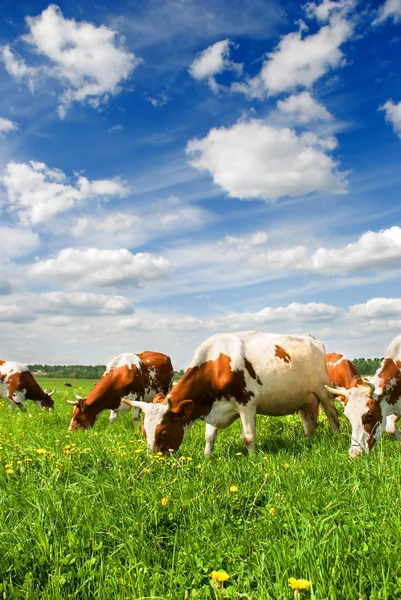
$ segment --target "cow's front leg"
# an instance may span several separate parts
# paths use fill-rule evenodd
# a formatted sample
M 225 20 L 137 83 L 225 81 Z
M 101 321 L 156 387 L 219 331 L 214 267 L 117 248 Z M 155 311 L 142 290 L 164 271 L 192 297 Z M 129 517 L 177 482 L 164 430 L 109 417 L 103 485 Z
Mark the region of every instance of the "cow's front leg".
M 205 436 L 206 443 L 205 446 L 204 455 L 208 456 L 212 454 L 214 447 L 215 442 L 218 431 L 218 429 L 214 426 L 210 424 L 206 423 Z
M 401 441 L 401 433 L 397 428 L 397 423 L 400 418 L 398 415 L 391 415 L 387 417 L 386 422 L 386 432 L 394 436 L 397 440 Z
M 134 408 L 133 410 L 133 414 L 132 418 L 134 422 L 138 422 L 140 420 L 140 416 L 141 410 L 137 408 Z
M 309 438 L 313 437 L 317 426 L 317 413 L 311 414 L 307 414 L 303 409 L 298 410 L 298 414 L 301 419 L 306 437 Z
M 109 420 L 111 426 L 115 421 L 117 418 L 117 412 L 113 410 L 111 410 Z
M 240 415 L 242 426 L 242 439 L 250 454 L 253 454 L 255 451 L 256 435 L 256 410 L 249 407 L 245 407 L 240 411 Z

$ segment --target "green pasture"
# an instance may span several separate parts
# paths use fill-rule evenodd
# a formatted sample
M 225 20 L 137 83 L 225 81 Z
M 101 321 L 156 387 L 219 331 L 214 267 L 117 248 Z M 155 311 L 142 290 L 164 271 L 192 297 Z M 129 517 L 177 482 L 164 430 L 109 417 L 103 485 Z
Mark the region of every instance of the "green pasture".
M 120 415 L 112 428 L 108 422 L 108 412 L 103 413 L 92 430 L 67 433 L 72 408 L 61 401 L 65 392 L 73 399 L 72 388 L 65 388 L 62 380 L 38 378 L 42 386 L 57 387 L 55 412 L 40 411 L 30 402 L 26 413 L 8 411 L 8 403 L 0 400 L 0 599 L 53 600 L 223 599 L 276 600 L 295 598 L 287 583 L 290 577 L 307 579 L 312 583 L 310 591 L 301 592 L 300 598 L 355 600 L 401 599 L 401 515 L 400 496 L 401 446 L 386 435 L 370 456 L 352 461 L 347 454 L 350 443 L 350 428 L 343 418 L 341 435 L 335 437 L 322 416 L 314 441 L 305 440 L 299 418 L 258 418 L 257 455 L 248 457 L 242 444 L 238 422 L 218 436 L 213 458 L 203 458 L 204 424 L 198 423 L 190 430 L 179 452 L 168 457 L 148 455 L 139 423 L 134 425 L 129 414 Z M 208 574 L 221 568 L 231 577 L 219 588 Z M 93 386 L 93 380 L 70 381 L 82 396 Z

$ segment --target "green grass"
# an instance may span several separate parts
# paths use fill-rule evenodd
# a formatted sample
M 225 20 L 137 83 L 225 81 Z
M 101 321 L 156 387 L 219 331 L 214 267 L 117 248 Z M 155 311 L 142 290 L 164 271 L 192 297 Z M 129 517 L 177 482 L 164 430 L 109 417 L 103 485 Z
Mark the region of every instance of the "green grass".
M 203 458 L 204 425 L 198 422 L 188 434 L 179 452 L 165 459 L 147 454 L 139 424 L 133 424 L 130 415 L 119 415 L 114 427 L 109 427 L 107 411 L 101 415 L 93 430 L 66 434 L 72 408 L 62 402 L 63 381 L 39 378 L 42 386 L 57 387 L 55 412 L 40 411 L 30 402 L 27 413 L 9 412 L 6 402 L 0 402 L 0 582 L 0 599 L 64 600 L 70 598 L 93 600 L 154 598 L 171 600 L 239 598 L 257 600 L 294 599 L 294 593 L 288 586 L 288 577 L 310 579 L 313 587 L 301 597 L 314 599 L 379 600 L 401 598 L 400 446 L 386 435 L 371 456 L 352 461 L 347 454 L 350 443 L 349 425 L 342 419 L 342 434 L 336 437 L 322 418 L 314 441 L 305 440 L 298 417 L 258 419 L 258 451 L 254 457 L 248 457 L 241 442 L 239 422 L 219 434 L 212 459 Z M 222 568 L 231 576 L 223 588 L 214 588 L 208 573 Z M 92 381 L 79 380 L 72 382 L 83 395 L 92 387 Z M 238 492 L 229 492 L 230 485 L 238 486 Z

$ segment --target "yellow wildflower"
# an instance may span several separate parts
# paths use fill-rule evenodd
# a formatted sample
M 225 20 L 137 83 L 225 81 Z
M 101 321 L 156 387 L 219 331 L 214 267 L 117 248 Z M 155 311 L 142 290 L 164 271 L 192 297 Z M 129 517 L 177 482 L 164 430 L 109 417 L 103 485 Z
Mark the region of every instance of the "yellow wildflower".
M 307 580 L 303 579 L 297 579 L 293 577 L 290 577 L 288 581 L 290 587 L 295 590 L 309 590 L 311 586 L 311 582 Z
M 36 452 L 41 455 L 46 455 L 47 453 L 47 451 L 45 449 L 41 448 L 37 449 L 36 448 Z
M 200 464 L 199 464 L 195 467 L 200 470 L 201 468 L 202 470 L 202 465 Z
M 272 506 L 269 510 L 269 514 L 274 517 L 275 516 L 277 515 L 276 509 L 273 507 Z
M 285 463 L 284 466 L 285 469 L 287 469 L 291 466 L 287 463 Z
M 141 453 L 145 450 L 141 449 L 136 449 L 134 452 L 137 454 Z
M 238 452 L 237 451 L 236 456 L 242 456 L 242 452 Z
M 96 436 L 99 434 L 95 431 L 94 433 L 93 431 L 93 435 Z
M 14 472 L 14 470 L 10 468 L 9 469 L 5 469 L 7 470 L 5 471 L 7 475 L 13 474 Z
M 64 449 L 67 450 L 71 448 L 71 446 L 72 445 L 68 444 L 64 446 Z
M 217 571 L 213 570 L 209 575 L 213 580 L 219 583 L 222 583 L 226 581 L 230 578 L 229 574 L 222 570 Z
M 32 462 L 32 459 L 27 457 L 25 457 L 24 460 L 26 462 Z
M 163 505 L 164 507 L 167 506 L 168 502 L 169 502 L 168 498 L 164 497 L 161 500 L 162 507 Z
M 192 457 L 187 457 L 187 461 L 192 461 L 193 460 Z
M 60 469 L 58 468 L 56 468 L 55 471 L 55 473 L 60 473 Z
M 5 467 L 6 469 L 11 467 L 13 466 L 13 462 L 10 462 L 6 464 Z
M 21 460 L 17 461 L 16 465 L 17 464 L 18 465 L 22 465 L 22 461 Z
M 16 448 L 20 448 L 21 447 L 20 444 L 16 443 L 17 444 L 14 444 L 15 449 Z
M 170 449 L 172 448 L 168 449 L 169 454 L 170 453 L 173 453 L 174 451 L 174 449 Z
M 234 485 L 231 485 L 229 489 L 230 492 L 236 492 L 238 491 L 238 487 Z

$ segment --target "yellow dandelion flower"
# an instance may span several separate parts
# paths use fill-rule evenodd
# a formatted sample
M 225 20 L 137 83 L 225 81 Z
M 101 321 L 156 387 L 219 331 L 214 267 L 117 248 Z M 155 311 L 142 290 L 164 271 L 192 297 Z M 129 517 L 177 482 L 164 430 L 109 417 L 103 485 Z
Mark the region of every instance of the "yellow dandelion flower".
M 137 454 L 144 452 L 143 451 L 145 450 L 141 449 L 137 449 L 133 452 Z
M 189 462 L 193 460 L 192 457 L 187 457 L 187 461 L 189 461 Z
M 47 453 L 47 451 L 45 449 L 41 448 L 37 449 L 36 450 L 37 454 L 42 455 L 46 455 Z
M 15 449 L 16 448 L 20 448 L 21 447 L 20 444 L 16 443 L 17 444 L 14 444 Z
M 21 460 L 17 461 L 16 465 L 17 464 L 18 465 L 22 465 L 22 461 Z
M 146 468 L 144 468 L 142 472 L 145 473 L 149 473 L 150 471 L 150 469 Z
M 287 469 L 291 466 L 287 463 L 285 463 L 284 466 L 285 469 Z
M 274 517 L 275 516 L 277 515 L 276 509 L 273 507 L 272 506 L 269 510 L 269 514 Z
M 234 485 L 231 485 L 229 489 L 230 492 L 234 492 L 234 493 L 238 491 L 238 487 Z
M 94 433 L 93 431 L 93 435 L 96 436 L 99 434 L 95 431 Z
M 55 441 L 55 445 L 56 444 L 60 443 L 60 440 L 56 439 Z
M 297 579 L 293 577 L 290 577 L 288 581 L 290 587 L 295 590 L 309 590 L 311 586 L 311 582 L 307 580 L 303 579 Z
M 229 574 L 223 570 L 215 571 L 214 569 L 209 575 L 213 580 L 219 583 L 222 583 L 226 581 L 230 578 Z
M 7 469 L 12 467 L 13 466 L 13 462 L 10 462 L 6 464 L 5 467 Z
M 242 452 L 238 452 L 237 451 L 236 456 L 242 456 Z
M 174 451 L 174 449 L 170 449 L 172 448 L 168 449 L 169 454 L 170 453 L 173 453 Z
M 202 465 L 200 464 L 199 464 L 195 467 L 200 470 L 201 468 L 202 470 Z
M 161 503 L 163 507 L 167 506 L 168 502 L 169 502 L 168 498 L 164 497 L 161 499 Z
M 13 474 L 14 472 L 14 470 L 10 468 L 9 469 L 5 469 L 7 470 L 5 471 L 7 475 Z
M 275 496 L 276 498 L 280 498 L 281 497 L 281 493 L 276 493 Z
M 164 454 L 160 451 L 156 453 L 156 456 L 161 456 Z
M 26 462 L 32 462 L 32 459 L 28 457 L 25 457 L 24 460 Z

